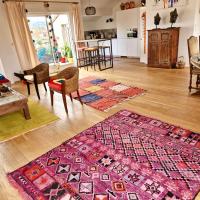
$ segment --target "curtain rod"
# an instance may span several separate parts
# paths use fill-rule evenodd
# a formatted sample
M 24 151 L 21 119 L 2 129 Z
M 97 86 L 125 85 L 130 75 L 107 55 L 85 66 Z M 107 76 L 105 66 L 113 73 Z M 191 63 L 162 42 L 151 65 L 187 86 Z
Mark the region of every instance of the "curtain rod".
M 35 0 L 37 1 L 31 0 L 2 0 L 2 3 L 4 3 L 8 1 L 22 2 L 26 2 L 41 3 L 46 3 L 44 2 L 51 3 L 68 3 L 73 4 L 77 4 L 80 2 L 75 2 L 61 1 L 49 1 L 43 0 L 45 1 L 38 0 L 40 1 Z

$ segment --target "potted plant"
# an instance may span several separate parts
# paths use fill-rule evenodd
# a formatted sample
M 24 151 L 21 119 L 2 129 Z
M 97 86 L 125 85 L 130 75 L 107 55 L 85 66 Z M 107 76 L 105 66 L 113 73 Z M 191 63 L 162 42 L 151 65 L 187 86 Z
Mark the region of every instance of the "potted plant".
M 62 49 L 62 56 L 63 54 L 62 58 L 64 62 L 64 58 L 65 58 L 65 62 L 68 61 L 70 62 L 68 63 L 72 63 L 73 61 L 73 57 L 71 48 L 70 48 L 66 43 Z

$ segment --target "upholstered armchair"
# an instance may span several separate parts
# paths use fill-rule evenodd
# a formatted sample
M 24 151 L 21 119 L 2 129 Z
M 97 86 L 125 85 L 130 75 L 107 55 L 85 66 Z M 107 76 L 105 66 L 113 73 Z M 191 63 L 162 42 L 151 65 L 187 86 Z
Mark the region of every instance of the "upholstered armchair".
M 26 82 L 29 96 L 30 94 L 30 84 L 34 84 L 35 86 L 36 92 L 39 100 L 40 98 L 40 96 L 38 88 L 38 84 L 43 84 L 46 92 L 47 90 L 45 83 L 49 81 L 49 64 L 45 63 L 43 63 L 38 65 L 34 68 L 33 69 L 24 71 L 24 78 Z
M 192 36 L 188 39 L 187 43 L 188 41 L 188 50 L 190 62 L 190 75 L 189 90 L 191 93 L 191 89 L 198 89 L 198 85 L 200 84 L 200 69 L 196 68 L 191 62 L 191 57 L 199 54 L 200 53 L 200 49 L 198 39 L 197 37 Z M 196 87 L 193 87 L 192 85 L 192 81 L 193 75 L 197 76 L 196 83 Z
M 53 100 L 54 92 L 57 92 L 62 94 L 63 101 L 66 113 L 68 113 L 68 111 L 66 99 L 66 95 L 69 95 L 71 100 L 72 101 L 73 101 L 72 94 L 73 92 L 77 92 L 77 96 L 82 105 L 82 103 L 79 92 L 79 69 L 75 67 L 69 67 L 60 72 L 56 75 L 49 81 L 49 85 L 51 97 L 51 104 L 53 107 Z

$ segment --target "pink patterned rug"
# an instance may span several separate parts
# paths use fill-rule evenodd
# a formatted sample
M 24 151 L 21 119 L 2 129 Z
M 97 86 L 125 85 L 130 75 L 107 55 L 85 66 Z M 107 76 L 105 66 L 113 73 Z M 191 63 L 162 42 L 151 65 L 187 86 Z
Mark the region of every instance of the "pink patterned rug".
M 88 129 L 26 165 L 7 175 L 10 181 L 25 199 L 50 200 L 123 200 L 173 200 L 177 199 L 190 200 L 194 199 L 200 189 L 200 135 L 173 125 L 168 124 L 161 121 L 139 115 L 129 111 L 123 110 Z
M 117 104 L 130 99 L 141 95 L 144 94 L 145 90 L 140 88 L 125 85 L 118 82 L 115 82 L 104 79 L 99 78 L 92 76 L 81 79 L 79 82 L 80 88 L 80 95 L 83 102 L 84 103 L 89 106 L 101 111 L 105 111 L 117 105 Z M 73 96 L 75 98 L 77 98 L 76 92 Z

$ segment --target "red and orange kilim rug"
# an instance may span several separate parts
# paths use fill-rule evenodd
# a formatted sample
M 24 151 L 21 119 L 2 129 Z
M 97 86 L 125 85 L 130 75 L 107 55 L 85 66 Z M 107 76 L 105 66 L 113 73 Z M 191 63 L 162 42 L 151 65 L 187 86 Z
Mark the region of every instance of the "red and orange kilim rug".
M 67 141 L 26 165 L 9 174 L 8 177 L 13 186 L 17 188 L 22 196 L 27 200 L 179 200 L 193 200 L 198 193 L 200 188 L 200 135 L 191 131 L 147 117 L 125 110 L 123 110 L 77 135 L 73 138 Z
M 119 83 L 111 81 L 105 79 L 101 79 L 96 77 L 87 77 L 85 78 L 84 78 L 79 81 L 80 90 L 80 95 L 82 100 L 85 104 L 94 108 L 101 111 L 105 111 L 122 102 L 131 98 L 133 98 L 141 95 L 144 94 L 145 90 L 140 88 L 129 86 Z M 76 94 L 72 94 L 74 98 L 77 98 Z

